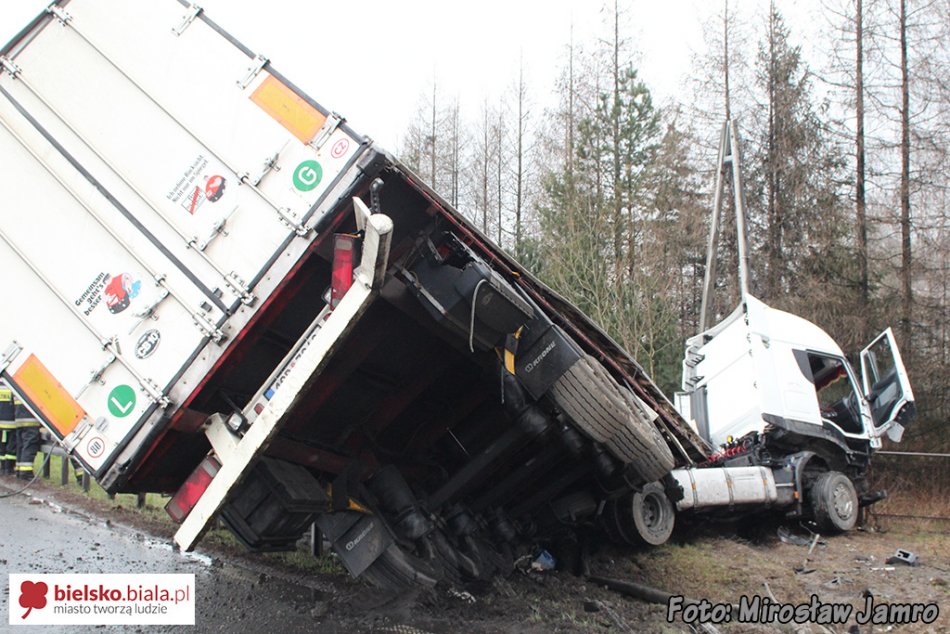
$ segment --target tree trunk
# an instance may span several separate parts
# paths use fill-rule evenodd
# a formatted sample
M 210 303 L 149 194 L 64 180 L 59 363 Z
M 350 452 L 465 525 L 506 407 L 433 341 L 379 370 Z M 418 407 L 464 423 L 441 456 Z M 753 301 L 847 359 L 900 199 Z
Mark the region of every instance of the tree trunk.
M 526 91 L 524 82 L 522 61 L 519 67 L 519 80 L 517 92 L 517 130 L 516 149 L 517 153 L 516 164 L 515 220 L 515 233 L 514 252 L 517 257 L 521 257 L 522 233 L 523 189 L 524 174 L 523 170 L 524 138 L 525 134 L 524 113 Z
M 768 249 L 767 295 L 769 299 L 774 299 L 780 295 L 780 270 L 782 254 L 778 194 L 779 181 L 778 172 L 778 118 L 782 115 L 778 112 L 776 79 L 777 69 L 775 45 L 775 10 L 774 3 L 770 3 L 769 34 L 768 95 L 768 108 L 767 185 L 767 211 L 769 244 Z
M 613 81 L 612 100 L 610 116 L 612 141 L 612 175 L 613 227 L 613 242 L 615 273 L 615 280 L 621 280 L 622 263 L 622 246 L 623 230 L 621 184 L 620 127 L 620 81 L 619 50 L 620 46 L 619 35 L 619 13 L 618 0 L 614 1 L 614 34 L 612 67 Z
M 865 175 L 866 165 L 865 144 L 864 69 L 863 0 L 856 0 L 855 25 L 856 56 L 855 73 L 856 115 L 856 242 L 859 270 L 858 340 L 862 345 L 868 340 L 869 320 L 869 301 L 870 291 L 868 261 L 868 244 L 866 210 L 866 192 Z
M 901 60 L 901 181 L 900 185 L 901 231 L 901 267 L 900 271 L 901 285 L 901 348 L 906 351 L 904 356 L 909 359 L 912 354 L 912 346 L 911 342 L 913 301 L 911 279 L 912 254 L 911 249 L 910 192 L 910 125 L 909 102 L 909 71 L 907 53 L 907 25 L 906 0 L 900 0 L 900 38 Z
M 725 115 L 727 121 L 731 119 L 730 89 L 729 74 L 729 0 L 724 0 L 723 37 L 723 59 Z
M 461 149 L 460 114 L 460 109 L 458 99 L 456 99 L 451 112 L 452 120 L 452 138 L 451 161 L 451 202 L 454 208 L 458 208 L 459 204 L 460 154 Z
M 488 236 L 488 200 L 490 147 L 489 138 L 489 117 L 488 104 L 486 99 L 483 108 L 483 150 L 481 179 L 482 205 L 482 231 Z
M 574 54 L 573 31 L 573 24 L 572 22 L 570 33 L 569 56 L 568 97 L 568 113 L 566 128 L 566 171 L 568 175 L 569 182 L 569 186 L 573 188 L 574 160 L 574 121 L 575 117 L 574 106 L 575 95 L 574 74 Z
M 437 89 L 435 81 L 433 81 L 432 104 L 429 140 L 428 138 L 430 153 L 430 184 L 433 189 L 438 189 L 438 184 L 436 180 L 437 129 L 437 112 L 436 91 Z
M 503 195 L 502 182 L 503 152 L 504 128 L 503 113 L 504 109 L 500 107 L 498 115 L 497 146 L 496 180 L 497 192 L 497 243 L 500 247 L 504 246 L 502 241 L 503 235 L 502 231 L 503 223 Z

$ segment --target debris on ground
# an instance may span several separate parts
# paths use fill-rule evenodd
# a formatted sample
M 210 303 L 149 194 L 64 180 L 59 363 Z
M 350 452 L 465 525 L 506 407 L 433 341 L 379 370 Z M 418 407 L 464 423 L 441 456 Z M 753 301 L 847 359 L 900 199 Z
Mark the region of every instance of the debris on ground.
M 778 527 L 776 533 L 780 541 L 787 544 L 799 546 L 810 546 L 816 534 L 802 527 L 805 532 L 801 532 L 797 531 L 792 527 L 783 524 Z M 823 547 L 827 545 L 827 541 L 818 539 L 817 544 Z
M 909 551 L 898 548 L 893 556 L 888 558 L 885 563 L 890 564 L 901 564 L 909 566 L 917 566 L 919 563 L 917 555 Z
M 836 576 L 824 584 L 823 584 L 825 588 L 836 588 L 843 585 L 849 585 L 853 584 L 853 580 L 848 577 L 844 577 L 837 575 Z
M 801 566 L 794 568 L 795 572 L 801 574 L 808 574 L 815 571 L 815 568 L 809 568 L 808 565 L 809 559 L 819 541 L 820 535 L 817 533 L 813 533 L 808 550 L 805 557 L 802 562 Z
M 556 568 L 556 559 L 546 550 L 542 550 L 530 565 L 531 571 L 541 572 L 553 570 Z
M 449 588 L 447 592 L 449 596 L 460 600 L 466 603 L 471 605 L 476 603 L 476 599 L 470 592 L 466 591 L 461 591 L 454 588 Z

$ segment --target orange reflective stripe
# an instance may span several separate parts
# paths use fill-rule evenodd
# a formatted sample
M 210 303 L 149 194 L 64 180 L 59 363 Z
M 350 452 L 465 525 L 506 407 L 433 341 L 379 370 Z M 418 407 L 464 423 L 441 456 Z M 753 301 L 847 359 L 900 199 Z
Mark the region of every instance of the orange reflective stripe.
M 35 405 L 38 414 L 43 414 L 48 423 L 64 437 L 73 431 L 85 414 L 84 410 L 40 361 L 32 353 L 16 372 L 14 378 L 19 390 Z M 31 420 L 37 420 L 32 415 Z
M 328 118 L 311 105 L 289 87 L 273 76 L 268 76 L 255 90 L 250 99 L 303 143 L 308 144 L 320 130 Z

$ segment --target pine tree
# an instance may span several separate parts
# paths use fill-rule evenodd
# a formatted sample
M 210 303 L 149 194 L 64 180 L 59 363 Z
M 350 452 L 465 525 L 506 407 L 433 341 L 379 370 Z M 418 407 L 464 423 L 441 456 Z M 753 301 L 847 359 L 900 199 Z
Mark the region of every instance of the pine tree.
M 773 4 L 770 9 L 767 32 L 759 51 L 757 75 L 759 85 L 766 97 L 763 107 L 766 119 L 758 121 L 748 171 L 750 242 L 752 252 L 766 255 L 764 261 L 753 258 L 753 271 L 759 270 L 758 284 L 753 284 L 753 291 L 768 301 L 819 323 L 835 323 L 834 317 L 853 304 L 851 296 L 854 261 L 851 255 L 845 200 L 838 189 L 844 163 L 834 144 L 827 138 L 821 119 L 822 111 L 815 104 L 809 70 L 802 58 L 800 47 L 793 45 L 785 21 Z

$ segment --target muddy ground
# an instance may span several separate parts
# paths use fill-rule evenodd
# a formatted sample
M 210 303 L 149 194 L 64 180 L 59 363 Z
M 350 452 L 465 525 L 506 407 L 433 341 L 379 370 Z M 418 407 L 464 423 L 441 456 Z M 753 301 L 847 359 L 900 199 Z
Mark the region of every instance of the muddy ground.
M 702 629 L 679 620 L 666 622 L 667 607 L 628 598 L 568 572 L 516 572 L 485 587 L 465 588 L 466 593 L 443 589 L 391 594 L 346 577 L 333 562 L 247 554 L 222 535 L 206 538 L 197 554 L 181 555 L 171 547 L 172 526 L 156 512 L 141 513 L 39 481 L 26 494 L 0 500 L 4 538 L 0 544 L 0 569 L 9 572 L 195 572 L 197 595 L 196 627 L 140 628 L 146 632 L 201 631 L 359 632 L 430 633 L 467 632 L 774 632 L 950 632 L 950 525 L 890 524 L 818 541 L 810 555 L 808 546 L 782 542 L 777 535 L 778 524 L 762 520 L 679 528 L 672 542 L 660 548 L 640 551 L 595 543 L 588 561 L 592 575 L 632 581 L 712 603 L 737 604 L 742 596 L 786 604 L 808 603 L 813 593 L 821 603 L 851 604 L 856 608 L 845 625 L 721 623 Z M 866 604 L 868 594 L 876 604 L 917 603 L 936 605 L 941 613 L 934 623 L 855 625 L 855 616 Z M 919 566 L 885 563 L 900 547 L 918 556 Z M 4 592 L 0 630 L 5 626 L 9 592 Z M 790 526 L 793 537 L 812 538 L 802 527 Z M 0 494 L 16 483 L 0 477 Z M 138 628 L 98 628 L 94 631 L 134 631 Z

